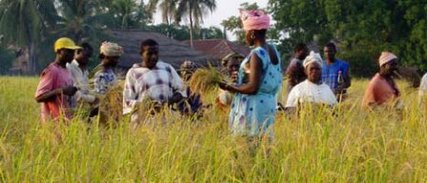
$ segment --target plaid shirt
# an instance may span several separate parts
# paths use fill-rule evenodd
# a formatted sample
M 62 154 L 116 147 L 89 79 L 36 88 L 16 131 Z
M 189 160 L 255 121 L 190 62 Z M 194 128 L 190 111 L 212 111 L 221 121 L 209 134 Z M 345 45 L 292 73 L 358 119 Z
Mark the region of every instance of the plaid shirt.
M 165 102 L 171 98 L 175 92 L 179 92 L 182 96 L 187 97 L 186 88 L 183 82 L 173 67 L 169 64 L 165 63 L 161 61 L 159 61 L 153 69 L 149 69 L 145 67 L 143 67 L 139 64 L 135 64 L 127 73 L 126 78 L 123 95 L 123 113 L 127 114 L 132 112 L 136 104 L 141 102 L 147 98 L 161 103 Z

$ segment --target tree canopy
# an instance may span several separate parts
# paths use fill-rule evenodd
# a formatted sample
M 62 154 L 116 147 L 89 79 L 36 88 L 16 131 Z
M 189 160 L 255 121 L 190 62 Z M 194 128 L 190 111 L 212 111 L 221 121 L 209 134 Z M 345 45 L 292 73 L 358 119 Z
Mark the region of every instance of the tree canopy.
M 377 66 L 376 61 L 381 51 L 386 50 L 391 51 L 398 55 L 403 65 L 417 66 L 421 70 L 427 70 L 427 4 L 422 0 L 415 0 L 411 1 L 401 0 L 372 0 L 368 1 L 350 0 L 345 1 L 341 0 L 320 0 L 316 1 L 310 0 L 269 0 L 270 11 L 277 22 L 276 27 L 284 32 L 286 36 L 282 41 L 282 46 L 283 50 L 290 50 L 297 42 L 316 43 L 321 46 L 330 41 L 338 42 L 339 48 L 339 55 L 349 61 L 353 66 L 353 72 L 360 75 L 369 74 L 376 70 Z

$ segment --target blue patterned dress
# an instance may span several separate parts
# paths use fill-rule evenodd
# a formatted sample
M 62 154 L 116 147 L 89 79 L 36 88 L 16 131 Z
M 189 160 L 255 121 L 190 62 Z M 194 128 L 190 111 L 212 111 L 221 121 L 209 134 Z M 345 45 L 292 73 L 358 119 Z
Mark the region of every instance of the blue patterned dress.
M 252 95 L 236 93 L 231 106 L 232 107 L 229 118 L 230 129 L 234 135 L 238 135 L 257 136 L 266 134 L 271 135 L 273 134 L 273 125 L 276 113 L 277 99 L 277 95 L 282 85 L 282 72 L 279 53 L 274 47 L 279 63 L 274 65 L 271 61 L 268 53 L 263 47 L 257 47 L 252 50 L 249 56 L 247 56 L 240 66 L 238 80 L 238 85 L 244 84 L 246 80 L 248 80 L 246 72 L 248 72 L 247 65 L 249 64 L 251 55 L 257 55 L 262 62 L 262 67 L 261 84 L 256 94 Z

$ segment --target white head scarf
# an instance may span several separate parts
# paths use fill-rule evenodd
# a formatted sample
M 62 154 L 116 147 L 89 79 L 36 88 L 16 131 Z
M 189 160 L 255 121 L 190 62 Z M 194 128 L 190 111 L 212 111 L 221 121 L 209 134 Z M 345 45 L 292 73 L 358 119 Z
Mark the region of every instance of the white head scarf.
M 315 62 L 319 64 L 320 65 L 322 65 L 323 61 L 319 53 L 315 53 L 314 51 L 311 51 L 309 55 L 304 59 L 303 64 L 304 68 L 305 68 L 310 64 Z

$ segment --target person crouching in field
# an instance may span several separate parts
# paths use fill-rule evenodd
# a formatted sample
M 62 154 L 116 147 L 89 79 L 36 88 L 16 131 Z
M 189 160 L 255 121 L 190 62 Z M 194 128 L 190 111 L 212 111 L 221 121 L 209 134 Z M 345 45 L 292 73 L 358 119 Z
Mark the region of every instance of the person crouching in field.
M 307 79 L 295 86 L 291 91 L 288 97 L 286 105 L 286 109 L 287 113 L 294 112 L 299 105 L 308 103 L 311 104 L 318 104 L 322 105 L 333 106 L 337 104 L 337 100 L 333 92 L 328 85 L 322 82 L 322 60 L 319 54 L 312 52 L 304 59 L 303 65 Z
M 224 70 L 226 74 L 231 80 L 232 84 L 236 84 L 237 83 L 238 73 L 241 61 L 237 58 L 235 57 L 231 57 L 225 61 L 224 66 Z M 230 106 L 233 99 L 233 95 L 234 94 L 229 91 L 220 89 L 219 93 L 216 99 L 216 103 L 219 108 L 220 109 L 228 112 L 228 110 Z
M 382 52 L 379 61 L 380 70 L 370 81 L 364 95 L 362 103 L 363 107 L 369 108 L 377 106 L 392 106 L 398 108 L 398 109 L 404 106 L 399 98 L 400 92 L 394 80 L 394 78 L 398 69 L 398 57 L 392 53 L 388 52 Z
M 123 94 L 123 114 L 131 114 L 131 121 L 134 128 L 138 127 L 143 118 L 137 119 L 141 116 L 138 116 L 142 107 L 155 103 L 157 105 L 170 105 L 179 102 L 185 97 L 187 97 L 184 83 L 176 71 L 171 65 L 159 60 L 159 46 L 157 42 L 151 39 L 147 39 L 141 43 L 141 47 L 140 51 L 142 62 L 133 65 L 126 75 L 126 77 Z M 150 103 L 144 103 L 148 101 Z
M 276 113 L 277 95 L 282 85 L 282 72 L 279 53 L 275 47 L 266 43 L 266 33 L 270 26 L 270 18 L 263 10 L 252 10 L 248 11 L 241 11 L 241 18 L 246 35 L 246 41 L 249 45 L 254 47 L 251 52 L 243 61 L 240 67 L 239 71 L 237 84 L 219 83 L 219 87 L 224 90 L 229 91 L 236 94 L 231 105 L 231 110 L 229 118 L 229 124 L 233 135 L 249 137 L 250 143 L 256 147 L 260 140 L 267 136 L 267 140 L 271 140 L 273 136 L 273 126 Z
M 177 106 L 179 111 L 183 114 L 186 115 L 192 115 L 196 114 L 199 116 L 203 115 L 202 114 L 202 108 L 203 106 L 200 94 L 198 93 L 193 93 L 189 87 L 187 87 L 186 90 L 186 94 L 188 97 L 184 100 L 180 101 Z M 182 63 L 180 67 L 180 73 L 185 82 L 188 82 L 197 68 L 196 64 L 194 62 L 190 61 L 187 60 Z
M 88 67 L 89 60 L 93 53 L 93 48 L 88 43 L 84 43 L 80 45 L 83 49 L 78 49 L 75 54 L 74 59 L 71 63 L 67 63 L 67 68 L 71 74 L 74 84 L 79 89 L 76 94 L 76 96 L 77 102 L 81 103 L 85 103 L 94 104 L 98 102 L 98 100 L 95 95 L 92 94 L 89 85 L 89 72 L 87 67 Z
M 66 64 L 71 62 L 73 59 L 75 50 L 82 48 L 78 46 L 71 39 L 63 37 L 57 40 L 54 45 L 54 50 L 56 54 L 55 61 L 44 69 L 41 74 L 41 78 L 36 91 L 35 98 L 38 103 L 41 103 L 41 116 L 43 123 L 50 119 L 56 120 L 60 117 L 65 117 L 65 119 L 70 119 L 73 113 L 72 110 L 75 106 L 76 102 L 74 96 L 78 89 L 73 84 L 73 80 L 71 74 L 66 68 Z

